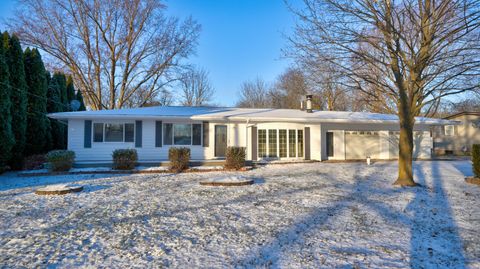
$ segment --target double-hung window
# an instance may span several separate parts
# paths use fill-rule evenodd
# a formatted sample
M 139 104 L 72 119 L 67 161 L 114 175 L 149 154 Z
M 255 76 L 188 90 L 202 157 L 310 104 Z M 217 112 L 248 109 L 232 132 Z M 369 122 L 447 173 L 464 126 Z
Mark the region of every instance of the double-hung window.
M 445 125 L 445 136 L 454 136 L 455 134 L 455 126 L 453 125 Z
M 134 123 L 93 123 L 93 142 L 134 142 Z
M 163 126 L 163 145 L 182 145 L 186 146 L 193 145 L 201 145 L 202 141 L 202 124 L 184 124 L 165 123 Z

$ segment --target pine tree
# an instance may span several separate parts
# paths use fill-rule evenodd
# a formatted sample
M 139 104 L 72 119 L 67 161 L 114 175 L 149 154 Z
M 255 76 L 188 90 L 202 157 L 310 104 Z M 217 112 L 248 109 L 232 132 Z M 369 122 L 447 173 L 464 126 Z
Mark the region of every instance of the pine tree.
M 47 108 L 46 96 L 47 92 L 47 83 L 45 73 L 45 67 L 38 50 L 27 48 L 24 54 L 24 63 L 26 78 L 28 89 L 27 121 L 28 125 L 27 132 L 26 153 L 27 155 L 43 153 L 45 149 L 46 140 L 48 136 L 48 129 L 49 122 L 46 116 Z
M 77 99 L 80 103 L 80 106 L 78 110 L 79 111 L 85 111 L 86 109 L 86 107 L 84 103 L 83 96 L 80 90 L 78 90 L 76 96 L 76 101 Z
M 23 165 L 23 161 L 26 139 L 27 117 L 27 86 L 25 78 L 25 73 L 23 61 L 23 52 L 18 39 L 15 35 L 10 36 L 6 31 L 3 35 L 3 45 L 5 50 L 6 60 L 9 69 L 10 79 L 9 78 L 11 89 L 10 94 L 12 122 L 11 126 L 15 141 L 14 147 L 12 149 L 12 155 L 9 164 L 14 169 L 21 169 Z
M 0 147 L 0 170 L 2 170 L 10 159 L 11 155 L 11 150 L 15 142 L 13 133 L 11 127 L 11 111 L 10 92 L 9 75 L 8 68 L 7 64 L 5 60 L 5 55 L 4 51 L 3 46 L 0 46 L 0 140 L 1 138 Z
M 52 119 L 48 118 L 47 119 L 48 123 L 46 126 L 47 131 L 46 132 L 46 136 L 45 140 L 44 151 L 47 152 L 52 150 L 55 148 L 54 145 L 52 130 Z M 51 112 L 50 103 L 49 92 L 49 88 L 51 84 L 52 77 L 49 71 L 45 71 L 45 78 L 47 86 L 47 97 L 46 101 L 47 107 L 47 113 Z
M 52 77 L 49 84 L 48 89 L 47 98 L 48 96 L 47 111 L 49 113 L 51 113 L 67 111 L 67 94 L 66 79 L 64 74 L 60 73 L 55 73 Z M 50 119 L 51 133 L 52 134 L 53 146 L 54 149 L 65 149 L 66 147 L 66 123 L 55 119 Z
M 69 75 L 66 82 L 67 92 L 68 105 L 71 105 L 71 101 L 76 99 L 75 92 L 75 90 L 72 77 L 70 76 Z M 72 110 L 69 106 L 69 110 L 72 111 Z
M 58 84 L 60 96 L 60 100 L 63 105 L 61 105 L 60 109 L 61 110 L 57 112 L 64 112 L 69 111 L 69 102 L 67 90 L 67 83 L 65 74 L 59 72 L 55 72 L 51 79 L 56 79 Z

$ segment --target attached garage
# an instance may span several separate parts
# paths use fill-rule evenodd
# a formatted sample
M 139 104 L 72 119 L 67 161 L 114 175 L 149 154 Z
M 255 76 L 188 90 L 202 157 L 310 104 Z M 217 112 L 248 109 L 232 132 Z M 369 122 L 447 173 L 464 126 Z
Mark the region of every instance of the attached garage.
M 380 159 L 381 149 L 381 142 L 379 132 L 375 131 L 345 131 L 345 158 L 350 160 L 355 159 L 364 159 L 368 156 L 374 159 Z
M 433 147 L 433 141 L 429 131 L 414 131 L 414 143 L 413 156 L 414 158 L 425 159 L 431 158 L 431 151 Z M 398 145 L 399 141 L 399 132 L 389 132 L 389 159 L 398 159 L 399 147 Z

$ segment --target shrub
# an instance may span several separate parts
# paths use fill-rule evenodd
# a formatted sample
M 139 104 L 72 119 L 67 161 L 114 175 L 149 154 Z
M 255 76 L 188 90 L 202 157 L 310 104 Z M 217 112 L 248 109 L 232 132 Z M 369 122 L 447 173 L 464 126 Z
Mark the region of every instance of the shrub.
M 185 147 L 181 147 L 177 148 L 173 147 L 169 149 L 170 170 L 177 173 L 185 170 L 188 169 L 189 165 L 190 155 L 190 149 Z
M 245 166 L 245 163 L 246 151 L 245 147 L 228 147 L 226 153 L 226 157 L 225 168 L 228 169 L 233 169 L 238 170 Z
M 74 160 L 75 158 L 75 154 L 73 151 L 65 150 L 54 150 L 52 151 L 51 151 L 46 154 L 46 158 L 50 165 L 50 170 L 53 171 L 66 171 L 70 170 L 73 165 Z
M 46 161 L 46 156 L 43 154 L 34 154 L 36 155 L 32 155 L 25 158 L 23 164 L 23 169 L 26 170 L 30 170 L 41 169 Z
M 480 144 L 475 144 L 472 146 L 472 150 L 471 152 L 472 158 L 473 172 L 476 178 L 480 178 Z
M 130 170 L 134 169 L 138 159 L 137 151 L 134 149 L 118 149 L 113 151 L 112 155 L 113 159 L 113 167 L 114 169 L 123 170 Z

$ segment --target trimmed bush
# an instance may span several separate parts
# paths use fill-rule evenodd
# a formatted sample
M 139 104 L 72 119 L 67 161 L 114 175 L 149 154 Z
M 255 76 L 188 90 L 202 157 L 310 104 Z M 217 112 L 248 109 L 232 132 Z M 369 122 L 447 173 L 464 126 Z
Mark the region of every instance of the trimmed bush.
M 113 168 L 119 170 L 130 170 L 134 169 L 138 160 L 137 150 L 133 149 L 118 149 L 113 151 L 112 155 L 113 159 Z
M 47 162 L 46 157 L 44 154 L 35 154 L 37 155 L 32 155 L 25 158 L 23 164 L 23 170 L 29 170 L 42 169 L 45 162 Z
M 472 154 L 472 160 L 473 172 L 476 178 L 480 178 L 480 144 L 474 144 L 472 147 L 471 156 Z
M 190 154 L 190 149 L 185 147 L 170 147 L 169 152 L 170 170 L 177 173 L 181 172 L 189 168 Z
M 238 170 L 245 166 L 245 163 L 246 151 L 245 147 L 228 147 L 226 153 L 226 157 L 225 168 L 228 169 L 233 169 Z
M 75 158 L 75 154 L 73 151 L 65 150 L 54 150 L 52 151 L 51 151 L 46 154 L 46 158 L 50 165 L 50 170 L 53 171 L 66 171 L 70 170 L 73 165 L 74 160 Z

